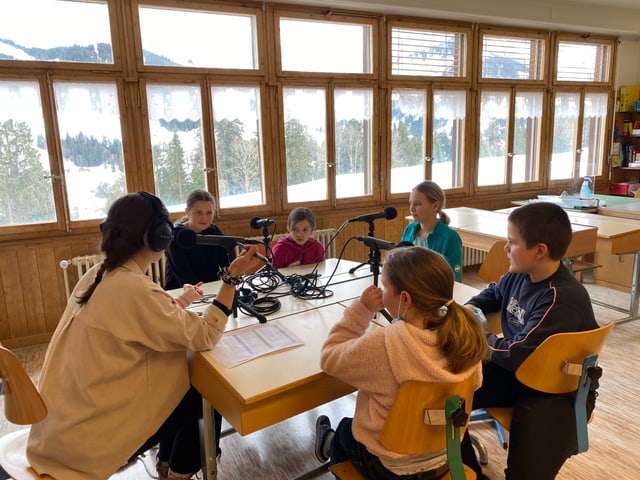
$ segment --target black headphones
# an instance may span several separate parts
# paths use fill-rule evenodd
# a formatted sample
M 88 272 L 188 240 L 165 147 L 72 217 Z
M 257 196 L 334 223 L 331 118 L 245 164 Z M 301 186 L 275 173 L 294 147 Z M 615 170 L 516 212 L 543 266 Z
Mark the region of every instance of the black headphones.
M 156 252 L 164 250 L 169 246 L 173 238 L 173 229 L 168 212 L 159 198 L 152 194 L 144 191 L 139 191 L 138 194 L 151 202 L 153 211 L 153 219 L 149 228 L 144 236 L 144 242 L 147 247 Z

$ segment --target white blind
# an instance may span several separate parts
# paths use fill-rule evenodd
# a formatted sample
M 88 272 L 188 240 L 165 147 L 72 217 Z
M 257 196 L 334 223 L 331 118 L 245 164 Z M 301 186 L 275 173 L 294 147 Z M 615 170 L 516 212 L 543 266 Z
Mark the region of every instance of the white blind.
M 482 44 L 482 78 L 489 79 L 534 80 L 542 80 L 544 69 L 544 57 L 545 41 L 541 39 L 530 39 L 519 37 L 513 37 L 490 35 L 484 34 Z
M 402 28 L 393 28 L 391 37 L 392 75 L 432 76 L 437 77 L 463 77 L 467 74 L 464 67 L 466 52 L 466 37 L 464 33 Z
M 556 80 L 561 81 L 594 82 L 608 82 L 610 73 L 610 61 L 611 50 L 610 46 L 606 44 L 590 44 L 564 41 L 560 41 L 558 47 L 557 72 Z

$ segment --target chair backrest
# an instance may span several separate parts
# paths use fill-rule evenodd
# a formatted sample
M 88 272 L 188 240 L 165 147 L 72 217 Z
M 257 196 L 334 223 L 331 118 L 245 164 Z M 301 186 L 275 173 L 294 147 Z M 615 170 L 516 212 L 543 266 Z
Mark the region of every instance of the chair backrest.
M 510 264 L 504 249 L 506 242 L 504 241 L 500 241 L 493 244 L 482 263 L 478 272 L 479 278 L 488 283 L 492 282 L 496 282 L 509 270 Z
M 465 381 L 458 383 L 436 383 L 413 381 L 404 382 L 400 387 L 381 433 L 380 442 L 389 450 L 403 454 L 414 455 L 444 450 L 446 446 L 447 428 L 443 421 L 446 402 L 451 397 L 457 395 L 465 400 L 465 412 L 469 416 L 473 400 L 474 384 L 474 375 L 470 375 Z M 464 426 L 460 428 L 460 436 L 465 432 L 467 422 Z M 437 416 L 441 417 L 439 422 L 434 421 Z M 426 424 L 428 418 L 431 423 Z
M 5 409 L 5 415 L 7 420 L 15 424 L 24 425 L 28 425 L 39 422 L 47 416 L 47 409 L 43 399 L 25 370 L 16 357 L 11 351 L 0 345 L 0 376 L 3 382 Z
M 612 322 L 602 327 L 587 331 L 577 332 L 559 333 L 549 337 L 532 352 L 516 371 L 516 376 L 520 382 L 530 387 L 543 392 L 556 394 L 572 392 L 578 390 L 583 362 L 589 356 L 599 354 L 615 323 Z
M 164 254 L 157 262 L 153 262 L 145 274 L 154 282 L 158 284 L 162 287 L 164 287 L 165 280 L 166 276 L 166 258 Z

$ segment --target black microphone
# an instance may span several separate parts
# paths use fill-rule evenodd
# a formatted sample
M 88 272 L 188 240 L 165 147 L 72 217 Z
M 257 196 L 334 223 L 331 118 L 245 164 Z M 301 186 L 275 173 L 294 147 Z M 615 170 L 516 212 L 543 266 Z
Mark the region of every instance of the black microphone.
M 255 229 L 259 229 L 263 227 L 267 227 L 275 223 L 275 219 L 265 218 L 253 217 L 250 221 L 250 226 Z
M 177 245 L 182 248 L 187 249 L 193 248 L 196 245 L 220 246 L 229 249 L 235 247 L 236 244 L 240 242 L 249 243 L 242 237 L 238 237 L 219 235 L 200 235 L 189 229 L 183 229 L 177 233 L 175 240 Z
M 363 242 L 367 246 L 371 248 L 375 248 L 383 250 L 389 250 L 401 247 L 414 246 L 414 244 L 410 242 L 406 241 L 402 241 L 396 244 L 383 240 L 368 236 L 354 236 L 355 239 Z
M 193 231 L 188 229 L 184 229 L 179 231 L 175 238 L 176 244 L 180 247 L 186 249 L 191 249 L 197 245 L 220 246 L 230 250 L 236 246 L 246 249 L 246 244 L 261 244 L 262 242 L 255 240 L 242 237 L 218 235 L 203 235 L 197 234 Z M 268 264 L 271 264 L 270 260 L 257 252 L 253 255 Z
M 396 208 L 392 207 L 387 207 L 381 212 L 370 214 L 362 215 L 348 220 L 348 222 L 358 222 L 356 221 L 371 222 L 375 220 L 383 218 L 386 219 L 392 219 L 396 218 L 397 214 Z

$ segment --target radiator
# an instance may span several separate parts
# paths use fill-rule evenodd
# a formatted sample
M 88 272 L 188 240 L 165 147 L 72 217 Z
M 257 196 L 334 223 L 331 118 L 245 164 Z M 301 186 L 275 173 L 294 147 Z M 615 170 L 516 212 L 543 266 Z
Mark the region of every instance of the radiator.
M 315 230 L 313 236 L 323 244 L 325 248 L 325 254 L 326 258 L 335 258 L 336 247 L 335 246 L 335 241 L 329 245 L 329 243 L 332 239 L 336 233 L 336 229 L 329 228 L 331 229 L 325 229 Z M 278 234 L 273 234 L 272 245 L 280 238 L 286 235 L 286 233 L 282 233 Z M 257 241 L 262 242 L 264 238 L 263 236 L 257 236 L 253 237 L 248 237 L 249 240 L 253 240 Z M 239 253 L 239 247 L 236 247 L 236 255 L 240 254 Z
M 59 264 L 63 271 L 66 296 L 69 298 L 74 285 L 69 277 L 68 269 L 71 265 L 76 268 L 77 276 L 78 280 L 92 267 L 103 260 L 104 256 L 101 254 L 90 254 L 86 255 L 77 256 L 67 260 L 62 260 Z M 164 288 L 166 265 L 164 254 L 157 262 L 153 262 L 146 274 L 153 281 Z
M 464 266 L 477 265 L 482 263 L 486 257 L 487 253 L 486 251 L 476 249 L 471 247 L 463 246 L 463 258 L 462 265 Z
M 90 255 L 85 255 L 73 257 L 72 259 L 64 260 L 60 261 L 60 266 L 63 270 L 66 296 L 69 298 L 71 293 L 72 286 L 67 269 L 71 266 L 76 267 L 77 275 L 78 279 L 82 277 L 91 267 L 103 260 L 103 254 L 92 254 Z

